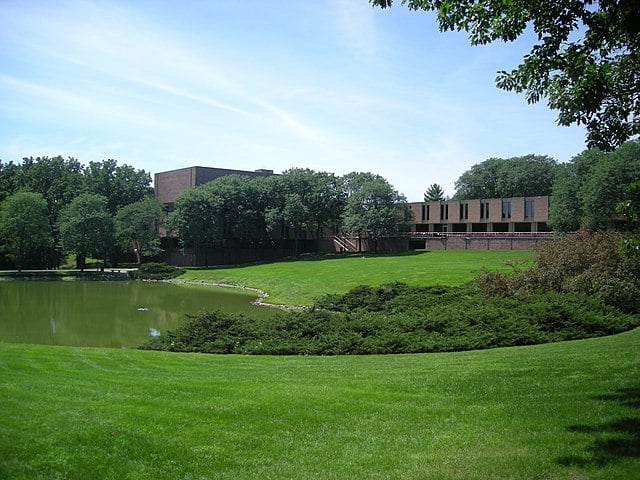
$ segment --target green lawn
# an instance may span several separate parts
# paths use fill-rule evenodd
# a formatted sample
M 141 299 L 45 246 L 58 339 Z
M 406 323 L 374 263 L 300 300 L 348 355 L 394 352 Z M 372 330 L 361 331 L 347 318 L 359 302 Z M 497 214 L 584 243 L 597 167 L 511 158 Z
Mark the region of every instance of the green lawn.
M 611 337 L 546 345 L 446 354 L 328 357 L 255 357 L 178 354 L 125 350 L 0 344 L 0 479 L 310 479 L 546 479 L 640 479 L 640 329 Z
M 470 281 L 483 266 L 493 270 L 511 270 L 507 263 L 518 264 L 532 260 L 532 251 L 451 250 L 400 254 L 396 255 L 368 255 L 312 257 L 306 260 L 288 261 L 233 267 L 219 267 L 204 269 L 189 269 L 181 280 L 224 283 L 259 288 L 269 293 L 268 302 L 277 304 L 310 305 L 317 296 L 328 293 L 344 293 L 358 285 L 377 285 L 398 281 L 413 285 L 429 286 L 434 284 L 457 285 Z

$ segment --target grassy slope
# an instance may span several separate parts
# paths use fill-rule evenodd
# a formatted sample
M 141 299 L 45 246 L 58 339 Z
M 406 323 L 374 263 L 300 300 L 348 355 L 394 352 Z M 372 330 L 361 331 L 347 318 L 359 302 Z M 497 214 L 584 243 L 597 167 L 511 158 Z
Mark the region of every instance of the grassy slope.
M 316 259 L 278 262 L 236 267 L 221 267 L 206 269 L 191 269 L 179 279 L 186 280 L 225 283 L 259 288 L 269 293 L 268 303 L 310 305 L 317 296 L 328 293 L 344 293 L 358 285 L 377 285 L 398 281 L 413 285 L 431 285 L 435 284 L 454 285 L 465 283 L 473 278 L 478 270 L 484 267 L 496 270 L 509 270 L 508 262 L 525 262 L 532 258 L 532 251 L 441 251 L 375 256 L 323 257 Z
M 237 479 L 250 478 L 397 479 L 640 479 L 640 329 L 613 337 L 546 345 L 446 354 L 352 357 L 251 357 L 172 354 L 126 350 L 0 344 L 0 478 L 62 478 Z

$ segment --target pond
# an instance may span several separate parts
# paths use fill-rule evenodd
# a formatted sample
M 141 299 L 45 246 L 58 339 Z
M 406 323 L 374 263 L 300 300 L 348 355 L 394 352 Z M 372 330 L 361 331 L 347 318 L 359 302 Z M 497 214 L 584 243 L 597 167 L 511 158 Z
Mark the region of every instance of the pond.
M 135 348 L 150 337 L 174 328 L 185 321 L 187 313 L 219 309 L 230 312 L 241 312 L 254 317 L 262 317 L 273 314 L 272 309 L 250 305 L 257 295 L 246 290 L 197 285 L 182 285 L 147 282 L 115 281 L 0 281 L 0 341 L 18 343 L 32 343 L 56 345 Z

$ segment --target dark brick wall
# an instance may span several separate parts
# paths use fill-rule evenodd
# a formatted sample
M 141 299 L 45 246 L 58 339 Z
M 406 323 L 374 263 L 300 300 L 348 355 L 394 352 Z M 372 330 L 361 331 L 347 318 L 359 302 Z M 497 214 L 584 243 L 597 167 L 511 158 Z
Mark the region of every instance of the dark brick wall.
M 223 176 L 235 174 L 252 177 L 273 175 L 273 170 L 264 170 L 248 171 L 196 166 L 156 173 L 154 176 L 154 186 L 156 199 L 161 203 L 168 205 L 173 204 L 175 200 L 181 192 L 190 187 L 198 186 L 216 179 Z

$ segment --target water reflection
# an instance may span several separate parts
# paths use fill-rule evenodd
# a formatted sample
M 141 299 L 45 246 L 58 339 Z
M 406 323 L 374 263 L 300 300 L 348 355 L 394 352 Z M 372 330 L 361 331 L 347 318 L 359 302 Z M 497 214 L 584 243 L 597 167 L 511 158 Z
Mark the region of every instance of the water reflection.
M 161 283 L 75 281 L 71 282 L 49 281 L 2 281 L 0 285 L 0 341 L 81 346 L 122 347 L 135 347 L 150 337 L 177 326 L 185 319 L 185 314 L 217 309 L 245 313 L 251 316 L 266 316 L 272 314 L 270 309 L 254 307 L 250 302 L 256 297 L 252 293 L 240 290 L 198 286 L 173 285 Z

